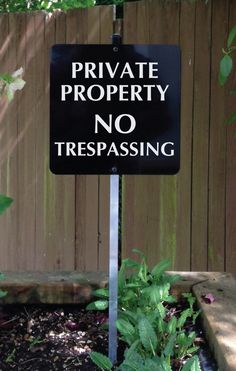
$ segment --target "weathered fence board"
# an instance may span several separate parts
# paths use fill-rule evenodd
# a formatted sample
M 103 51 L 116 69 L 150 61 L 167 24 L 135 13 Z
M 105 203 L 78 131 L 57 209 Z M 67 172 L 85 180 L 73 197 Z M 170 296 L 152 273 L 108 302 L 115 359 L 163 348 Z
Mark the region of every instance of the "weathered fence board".
M 151 264 L 159 258 L 171 256 L 173 269 L 212 270 L 225 270 L 236 272 L 235 267 L 236 252 L 235 247 L 236 236 L 235 217 L 235 196 L 234 187 L 236 183 L 235 174 L 235 140 L 233 136 L 234 129 L 229 128 L 226 141 L 226 127 L 224 122 L 227 114 L 234 109 L 234 98 L 226 111 L 225 105 L 229 98 L 224 89 L 218 86 L 218 72 L 221 49 L 225 45 L 228 31 L 236 23 L 235 4 L 231 1 L 218 0 L 209 2 L 199 1 L 193 4 L 184 1 L 179 3 L 149 0 L 125 5 L 124 20 L 124 28 L 125 42 L 175 43 L 180 45 L 182 54 L 182 91 L 181 114 L 181 169 L 177 176 L 146 177 L 142 176 L 124 178 L 123 223 L 123 256 L 130 255 L 133 248 L 139 248 L 146 253 Z M 228 19 L 230 13 L 230 24 Z
M 14 198 L 14 204 L 0 220 L 1 239 L 0 245 L 1 253 L 1 269 L 18 270 L 106 270 L 108 259 L 109 181 L 108 177 L 90 176 L 55 176 L 49 170 L 49 66 L 51 46 L 56 43 L 110 43 L 113 27 L 113 19 L 112 6 L 89 9 L 75 10 L 65 13 L 57 11 L 53 14 L 38 12 L 30 14 L 0 14 L 1 68 L 5 71 L 13 71 L 21 65 L 25 71 L 24 77 L 27 83 L 22 92 L 17 93 L 15 100 L 8 106 L 1 101 L 1 191 Z
M 224 119 L 234 110 L 234 97 L 229 97 L 228 88 L 223 89 L 218 86 L 218 67 L 222 48 L 225 44 L 229 29 L 236 22 L 236 6 L 233 0 L 198 1 L 194 4 L 184 1 L 143 0 L 124 4 L 123 43 L 153 43 L 180 44 L 182 55 L 181 149 L 181 170 L 177 176 L 124 176 L 123 181 L 122 204 L 122 256 L 132 256 L 132 249 L 136 247 L 144 251 L 151 263 L 168 256 L 172 257 L 172 269 L 183 270 L 227 270 L 236 273 L 236 229 L 235 220 L 236 200 L 235 196 L 236 172 L 234 127 L 225 128 Z M 50 48 L 55 43 L 110 43 L 114 27 L 112 6 L 100 6 L 89 9 L 71 10 L 66 13 L 57 11 L 51 15 L 41 12 L 29 14 L 0 14 L 0 71 L 12 71 L 21 66 L 25 69 L 26 86 L 9 105 L 2 101 L 0 107 L 0 191 L 14 198 L 14 204 L 0 219 L 0 270 L 74 270 L 86 271 L 107 270 L 108 259 L 109 209 L 109 176 L 55 176 L 49 172 L 49 66 Z
M 236 158 L 235 129 L 235 125 L 227 126 L 227 144 L 226 167 L 226 219 L 225 223 L 226 233 L 225 253 L 226 259 L 226 270 L 230 272 L 234 272 L 236 275 L 236 219 L 235 215 L 236 209 L 236 194 L 235 190 L 236 180 Z M 229 90 L 236 86 L 236 74 L 235 72 L 234 77 L 228 85 L 227 96 L 227 115 L 230 116 L 235 110 L 235 96 L 230 96 Z M 235 1 L 230 1 L 229 22 L 229 28 L 234 27 L 236 20 L 236 5 Z M 217 228 L 223 228 L 219 223 Z

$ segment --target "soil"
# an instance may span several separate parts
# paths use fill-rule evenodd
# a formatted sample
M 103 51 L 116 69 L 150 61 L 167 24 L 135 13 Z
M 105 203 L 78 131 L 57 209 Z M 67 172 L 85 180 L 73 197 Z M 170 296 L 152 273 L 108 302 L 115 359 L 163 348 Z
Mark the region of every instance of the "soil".
M 87 311 L 84 307 L 78 306 L 65 306 L 61 307 L 49 306 L 16 306 L 11 305 L 0 308 L 0 371 L 7 371 L 11 370 L 24 371 L 62 371 L 64 370 L 69 371 L 84 370 L 95 371 L 99 369 L 91 362 L 89 354 L 92 349 L 107 355 L 108 351 L 108 340 L 107 331 L 101 328 L 107 321 L 107 315 L 100 312 Z M 203 370 L 214 371 L 218 369 L 215 366 L 200 330 L 198 340 L 201 346 L 200 357 Z M 118 359 L 122 360 L 125 347 L 125 343 L 119 342 Z

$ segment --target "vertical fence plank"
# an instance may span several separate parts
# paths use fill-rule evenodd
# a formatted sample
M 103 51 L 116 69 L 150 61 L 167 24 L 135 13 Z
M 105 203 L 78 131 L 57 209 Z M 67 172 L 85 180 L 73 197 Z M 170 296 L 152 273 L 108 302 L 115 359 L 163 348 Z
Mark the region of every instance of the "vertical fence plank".
M 25 71 L 24 78 L 26 82 L 25 88 L 17 94 L 18 104 L 18 195 L 18 238 L 16 248 L 19 252 L 19 256 L 17 266 L 18 270 L 27 270 L 34 267 L 35 257 L 35 123 L 36 91 L 35 50 L 35 33 L 34 16 L 29 14 L 19 13 L 17 16 L 17 65 L 23 67 Z
M 176 237 L 177 233 L 177 199 L 178 195 L 177 186 L 177 176 L 161 176 L 160 179 L 159 206 L 159 240 L 160 258 L 169 257 L 172 262 L 172 268 L 176 268 L 176 263 L 177 241 Z M 158 18 L 157 22 L 153 16 L 152 21 L 154 23 L 150 23 L 150 35 L 152 42 L 168 44 L 179 44 L 179 6 L 176 2 L 164 3 L 160 1 L 156 11 Z M 152 10 L 150 7 L 150 14 L 153 14 L 156 7 L 154 0 L 152 3 Z
M 49 169 L 49 76 L 50 54 L 51 46 L 58 40 L 65 41 L 65 25 L 58 16 L 56 23 L 56 14 L 53 15 L 47 15 L 45 19 L 45 29 L 44 52 L 40 58 L 44 58 L 44 70 L 43 72 L 38 64 L 38 75 L 44 74 L 45 79 L 44 82 L 43 114 L 40 132 L 37 133 L 37 155 L 38 173 L 36 187 L 37 201 L 36 199 L 37 209 L 36 238 L 38 252 L 44 250 L 43 255 L 42 270 L 53 270 L 74 269 L 74 223 L 75 219 L 74 202 L 74 186 L 73 177 L 64 178 L 53 175 Z
M 176 176 L 171 177 L 167 176 L 138 176 L 134 178 L 134 182 L 129 182 L 129 178 L 125 176 L 125 198 L 130 192 L 127 186 L 135 184 L 133 191 L 134 195 L 125 207 L 124 212 L 124 222 L 123 226 L 124 230 L 124 254 L 130 255 L 130 250 L 134 247 L 139 247 L 148 257 L 149 263 L 153 263 L 163 257 L 171 257 L 174 265 L 176 252 L 176 220 L 177 206 L 176 183 Z M 124 14 L 124 32 L 126 36 L 125 42 L 150 43 L 169 44 L 173 43 L 178 45 L 179 37 L 179 4 L 172 2 L 165 4 L 159 0 L 126 5 Z M 130 231 L 130 226 L 125 223 L 131 220 L 125 213 L 132 213 L 133 222 L 132 223 L 133 230 Z M 132 246 L 127 247 L 127 240 L 132 243 Z M 134 237 L 126 237 L 130 233 L 134 233 Z M 133 210 L 127 207 L 132 202 Z
M 218 82 L 219 68 L 219 63 L 222 53 L 221 48 L 226 44 L 228 29 L 228 1 L 221 0 L 217 2 L 213 2 L 212 17 L 212 42 L 211 65 L 211 105 L 209 153 L 209 216 L 208 259 L 208 269 L 212 271 L 224 271 L 225 231 L 225 194 L 226 186 L 225 182 L 226 168 L 226 125 L 224 124 L 225 118 L 225 92 L 224 88 L 220 87 Z
M 55 260 L 56 254 L 56 248 L 54 245 L 54 221 L 55 215 L 54 213 L 56 200 L 54 192 L 55 188 L 55 177 L 50 173 L 49 168 L 49 102 L 49 71 L 50 51 L 51 45 L 55 44 L 55 17 L 51 14 L 46 14 L 45 20 L 44 45 L 42 49 L 42 53 L 39 58 L 44 68 L 41 69 L 38 64 L 38 72 L 39 75 L 43 74 L 44 78 L 43 94 L 43 104 L 42 121 L 40 126 L 40 130 L 37 130 L 36 141 L 36 162 L 37 166 L 36 199 L 36 249 L 38 253 L 42 251 L 43 252 L 41 270 L 56 270 L 56 264 Z M 53 250 L 55 248 L 55 256 Z
M 49 78 L 50 53 L 51 47 L 55 42 L 60 43 L 65 43 L 66 39 L 66 21 L 65 14 L 61 12 L 57 12 L 53 15 L 47 15 L 45 19 L 45 29 L 44 52 L 40 57 L 44 59 L 44 71 L 38 63 L 37 67 L 39 76 L 44 74 L 45 78 L 43 88 L 44 97 L 41 96 L 43 107 L 43 115 L 40 130 L 37 134 L 37 139 L 38 149 L 37 154 L 38 172 L 36 187 L 37 207 L 36 239 L 37 251 L 37 259 L 41 254 L 41 270 L 73 270 L 75 265 L 75 178 L 72 176 L 58 176 L 51 173 L 49 169 Z
M 99 203 L 98 199 L 99 189 L 99 178 L 95 175 L 89 176 L 84 175 L 76 177 L 76 268 L 83 271 L 96 271 L 98 268 L 98 225 Z M 99 43 L 100 33 L 99 8 L 92 8 L 90 9 L 80 10 L 78 21 L 80 31 L 78 34 L 78 42 L 82 44 L 93 43 Z
M 227 184 L 226 193 L 226 267 L 226 271 L 234 273 L 236 276 L 236 251 L 235 247 L 236 239 L 236 219 L 235 215 L 236 205 L 236 194 L 235 190 L 236 180 L 236 153 L 235 124 L 227 127 L 227 159 L 226 180 Z M 229 91 L 236 87 L 236 71 L 234 66 L 234 74 L 230 77 L 230 81 L 227 85 L 227 112 L 226 117 L 229 117 L 235 110 L 235 96 L 230 96 Z M 229 21 L 229 31 L 236 23 L 236 5 L 235 1 L 231 0 L 230 2 Z
M 132 248 L 138 248 L 143 250 L 143 233 L 137 243 L 138 236 L 136 232 L 136 227 L 139 228 L 139 220 L 136 221 L 136 216 L 138 213 L 138 203 L 135 204 L 136 196 L 137 176 L 123 176 L 122 185 L 122 253 L 122 259 L 128 256 L 132 257 Z M 124 27 L 123 32 L 123 40 L 124 44 L 132 44 L 137 42 L 137 9 L 138 3 L 124 3 L 124 18 L 123 23 Z M 145 200 L 145 194 L 143 194 L 142 203 L 144 208 Z M 146 5 L 144 3 L 144 8 Z
M 16 269 L 19 256 L 17 245 L 18 233 L 18 152 L 17 148 L 18 142 L 18 127 L 17 123 L 18 119 L 18 102 L 17 97 L 9 105 L 7 110 L 6 121 L 7 125 L 4 149 L 5 147 L 4 161 L 5 169 L 4 169 L 6 180 L 4 192 L 13 198 L 14 202 L 8 211 L 6 215 L 7 220 L 5 233 L 7 234 L 7 245 L 8 269 Z M 9 34 L 8 55 L 7 72 L 12 73 L 17 67 L 17 14 L 8 14 L 9 24 Z
M 196 20 L 195 53 L 195 69 L 194 92 L 194 113 L 193 136 L 193 161 L 192 165 L 193 169 L 192 188 L 192 247 L 191 258 L 192 270 L 207 270 L 207 249 L 208 227 L 208 169 L 209 131 L 209 117 L 210 75 L 211 19 L 211 1 L 207 5 L 203 2 L 196 2 Z
M 193 100 L 194 63 L 194 40 L 195 18 L 195 4 L 191 4 L 188 2 L 181 2 L 180 17 L 180 37 L 181 59 L 182 66 L 181 87 L 181 139 L 180 170 L 177 179 L 177 185 L 178 189 L 177 198 L 177 224 L 176 228 L 177 232 L 176 239 L 177 250 L 176 259 L 176 269 L 186 270 L 190 270 L 190 248 L 191 242 L 190 238 L 191 234 L 191 170 L 192 144 L 192 128 L 193 124 L 192 120 Z
M 0 194 L 6 194 L 9 190 L 7 184 L 8 177 L 7 170 L 8 157 L 9 138 L 9 125 L 11 125 L 8 118 L 9 114 L 8 112 L 9 106 L 6 99 L 2 99 L 0 102 L 0 167 Z M 9 71 L 9 60 L 8 53 L 11 36 L 9 32 L 9 18 L 8 14 L 0 14 L 0 57 L 1 73 L 11 72 L 13 71 Z M 7 210 L 4 215 L 1 215 L 0 224 L 0 230 L 1 240 L 0 244 L 1 252 L 1 270 L 5 267 L 10 268 L 14 267 L 14 262 L 11 257 L 9 253 L 8 244 L 8 231 L 9 227 L 10 215 L 11 211 Z
M 75 266 L 75 176 L 55 175 L 55 183 L 54 196 L 56 200 L 54 207 L 55 218 L 54 219 L 54 229 L 55 241 L 57 241 L 57 245 L 55 248 L 54 246 L 56 267 L 57 270 L 73 270 Z M 66 14 L 62 12 L 58 12 L 55 16 L 55 41 L 57 44 L 61 44 L 72 41 L 69 36 L 73 33 L 75 38 L 76 34 L 74 32 L 74 25 L 72 21 L 68 23 L 66 18 Z M 57 236 L 61 236 L 60 240 Z
M 45 13 L 39 12 L 35 16 L 35 25 L 37 28 L 37 36 L 35 40 L 36 53 L 37 57 L 35 59 L 35 71 L 38 76 L 36 93 L 37 101 L 35 109 L 35 114 L 34 118 L 35 122 L 35 172 L 36 176 L 35 189 L 35 202 L 36 206 L 35 211 L 35 269 L 40 270 L 45 270 L 47 258 L 47 249 L 46 224 L 45 213 L 46 215 L 44 197 L 46 192 L 44 188 L 45 184 L 47 166 L 45 157 L 47 156 L 48 151 L 47 144 L 48 146 L 47 131 L 48 119 L 46 110 L 47 98 L 47 89 L 49 88 L 49 84 L 46 80 L 46 72 L 49 67 L 46 63 L 45 41 L 46 31 L 45 22 L 46 24 L 46 17 Z M 29 64 L 32 57 L 32 49 L 29 49 Z M 29 29 L 29 37 L 33 37 Z

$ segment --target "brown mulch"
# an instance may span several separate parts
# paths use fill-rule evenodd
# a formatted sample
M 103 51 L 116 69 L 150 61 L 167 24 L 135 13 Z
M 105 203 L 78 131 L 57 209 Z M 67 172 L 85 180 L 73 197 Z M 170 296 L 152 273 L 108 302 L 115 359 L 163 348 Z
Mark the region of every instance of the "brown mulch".
M 89 355 L 91 350 L 99 351 L 106 354 L 108 350 L 108 344 L 107 331 L 103 330 L 100 325 L 107 320 L 106 315 L 100 312 L 92 312 L 78 306 L 61 307 L 47 306 L 11 306 L 2 307 L 0 313 L 0 370 L 34 371 L 69 370 L 98 370 L 91 361 Z

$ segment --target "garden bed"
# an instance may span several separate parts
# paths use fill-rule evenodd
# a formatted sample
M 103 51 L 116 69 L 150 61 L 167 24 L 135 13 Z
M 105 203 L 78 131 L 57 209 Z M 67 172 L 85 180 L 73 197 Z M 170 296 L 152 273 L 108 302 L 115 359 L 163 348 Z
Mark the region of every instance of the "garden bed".
M 72 273 L 12 273 L 6 272 L 6 280 L 1 283 L 2 288 L 8 290 L 8 295 L 1 300 L 5 304 L 25 304 L 22 311 L 18 313 L 19 307 L 15 305 L 11 311 L 23 321 L 29 320 L 29 316 L 34 316 L 41 311 L 41 320 L 40 328 L 43 329 L 42 324 L 47 322 L 47 317 L 54 324 L 58 316 L 60 320 L 58 326 L 65 327 L 64 335 L 73 348 L 66 348 L 62 340 L 59 350 L 63 355 L 63 349 L 70 362 L 73 351 L 83 352 L 83 348 L 75 344 L 78 331 L 82 337 L 83 329 L 76 331 L 71 330 L 68 322 L 88 324 L 88 319 L 82 316 L 91 316 L 90 324 L 94 338 L 94 344 L 90 345 L 85 342 L 92 339 L 87 338 L 83 344 L 99 351 L 101 346 L 103 353 L 107 351 L 107 340 L 106 333 L 101 333 L 98 329 L 99 320 L 96 313 L 88 313 L 78 307 L 65 309 L 64 304 L 83 304 L 91 301 L 93 289 L 107 286 L 107 278 L 105 274 L 99 273 L 82 274 Z M 188 273 L 182 272 L 183 281 L 176 282 L 172 291 L 178 298 L 182 292 L 193 291 L 199 306 L 202 310 L 203 326 L 211 347 L 217 360 L 220 371 L 236 370 L 236 316 L 235 312 L 236 294 L 236 284 L 231 275 L 219 273 Z M 38 358 L 37 351 L 44 352 L 46 343 L 39 343 L 42 339 L 46 340 L 46 334 L 36 334 L 40 329 L 36 330 L 35 334 L 23 334 L 25 347 L 32 352 L 32 358 Z M 57 304 L 49 315 L 49 307 L 27 307 L 28 304 Z M 210 293 L 215 300 L 209 304 L 201 298 Z M 10 364 L 14 365 L 14 361 L 10 362 L 14 355 L 14 348 L 6 354 L 6 359 L 9 355 Z M 88 370 L 96 370 L 95 366 L 91 366 L 87 359 Z M 47 367 L 38 370 L 58 370 L 56 368 Z M 23 344 L 22 339 L 11 339 L 14 341 Z M 51 331 L 47 326 L 48 341 Z M 60 366 L 59 371 L 64 369 L 60 359 Z M 77 369 L 87 370 L 79 365 Z M 27 370 L 27 362 L 22 370 Z M 15 330 L 9 327 L 13 335 Z M 57 349 L 53 349 L 57 358 Z M 7 322 L 3 315 L 2 322 Z M 19 336 L 21 331 L 16 331 Z M 83 354 L 78 358 L 83 359 Z M 5 307 L 5 308 L 9 312 L 9 307 Z M 11 326 L 11 322 L 5 325 Z M 33 339 L 37 339 L 35 345 Z M 15 368 L 19 371 L 19 365 Z M 69 370 L 68 365 L 64 368 Z M 59 316 L 60 312 L 65 314 Z M 72 363 L 72 367 L 77 367 Z M 2 370 L 7 370 L 2 366 Z

